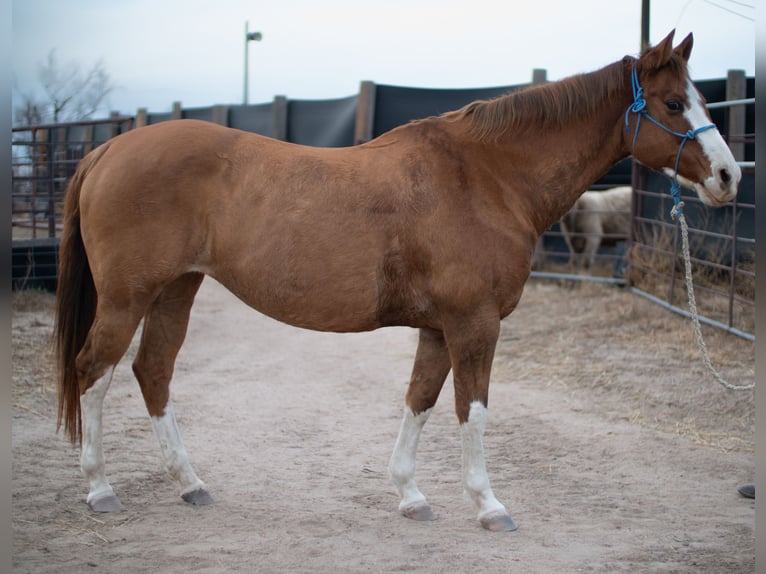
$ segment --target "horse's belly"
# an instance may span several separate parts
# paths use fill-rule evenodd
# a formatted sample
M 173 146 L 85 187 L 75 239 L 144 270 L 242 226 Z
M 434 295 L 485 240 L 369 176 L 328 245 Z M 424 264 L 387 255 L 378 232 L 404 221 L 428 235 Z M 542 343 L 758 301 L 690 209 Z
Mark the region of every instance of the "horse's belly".
M 268 271 L 263 271 L 250 278 L 242 273 L 235 277 L 210 273 L 246 304 L 262 313 L 282 322 L 298 327 L 320 331 L 351 332 L 369 331 L 381 326 L 377 319 L 377 300 L 375 290 L 366 281 L 343 282 L 295 276 L 288 279 L 275 277 Z

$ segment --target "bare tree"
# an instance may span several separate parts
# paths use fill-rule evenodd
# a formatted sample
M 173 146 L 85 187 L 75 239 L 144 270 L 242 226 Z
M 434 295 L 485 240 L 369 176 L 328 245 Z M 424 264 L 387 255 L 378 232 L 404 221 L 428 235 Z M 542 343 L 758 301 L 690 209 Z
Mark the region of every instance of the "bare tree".
M 80 66 L 72 62 L 62 66 L 57 59 L 53 48 L 49 53 L 46 63 L 39 66 L 38 75 L 44 98 L 39 98 L 26 94 L 21 94 L 20 103 L 14 107 L 14 114 L 17 125 L 32 125 L 50 121 L 55 122 L 89 119 L 106 104 L 107 97 L 114 89 L 102 61 L 97 61 L 87 72 L 82 72 Z
M 12 144 L 13 177 L 12 194 L 12 212 L 14 231 L 18 228 L 21 237 L 37 237 L 39 227 L 50 237 L 55 236 L 57 219 L 60 215 L 67 178 L 71 176 L 78 161 L 85 152 L 84 143 L 58 139 L 51 130 L 23 129 L 50 123 L 91 119 L 98 111 L 106 111 L 107 98 L 113 89 L 103 62 L 99 61 L 85 71 L 76 63 L 61 64 L 56 57 L 55 51 L 51 49 L 45 62 L 38 67 L 39 88 L 33 91 L 23 92 L 14 87 L 14 124 L 22 129 L 13 133 Z

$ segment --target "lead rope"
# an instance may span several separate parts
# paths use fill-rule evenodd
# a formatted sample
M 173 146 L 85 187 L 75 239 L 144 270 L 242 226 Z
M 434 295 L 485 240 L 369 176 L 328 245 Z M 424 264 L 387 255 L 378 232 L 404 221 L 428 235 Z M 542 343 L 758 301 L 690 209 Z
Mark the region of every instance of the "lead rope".
M 726 381 L 713 366 L 708 353 L 707 347 L 703 338 L 697 309 L 693 283 L 688 234 L 688 226 L 685 217 L 682 212 L 683 202 L 679 201 L 671 210 L 671 216 L 679 222 L 681 228 L 682 242 L 682 250 L 684 259 L 685 271 L 685 282 L 687 290 L 689 307 L 697 342 L 702 354 L 702 359 L 704 364 L 715 380 L 727 389 L 735 391 L 744 391 L 754 389 L 754 384 L 744 385 L 734 385 Z
M 639 83 L 635 64 L 632 73 L 632 86 L 634 101 L 627 110 L 625 116 L 625 122 L 626 132 L 629 131 L 629 114 L 632 112 L 637 114 L 636 128 L 633 137 L 632 145 L 634 148 L 640 125 L 641 118 L 645 117 L 657 126 L 681 139 L 674 167 L 674 174 L 671 185 L 671 193 L 674 203 L 670 216 L 680 224 L 682 239 L 682 250 L 684 259 L 685 277 L 690 312 L 697 342 L 701 352 L 703 363 L 715 380 L 728 390 L 739 391 L 753 390 L 755 384 L 743 385 L 734 385 L 726 381 L 712 365 L 705 342 L 702 335 L 694 290 L 688 235 L 688 226 L 682 210 L 684 203 L 680 199 L 680 186 L 678 182 L 678 167 L 682 151 L 686 142 L 695 138 L 697 134 L 715 127 L 713 123 L 682 134 L 671 130 L 648 114 L 642 88 Z

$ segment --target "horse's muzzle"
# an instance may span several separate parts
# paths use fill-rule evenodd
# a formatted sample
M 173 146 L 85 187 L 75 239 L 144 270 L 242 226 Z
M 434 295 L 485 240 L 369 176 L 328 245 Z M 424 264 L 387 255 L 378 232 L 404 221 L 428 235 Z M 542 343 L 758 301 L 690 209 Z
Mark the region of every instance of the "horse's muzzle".
M 703 182 L 702 187 L 705 193 L 700 193 L 701 200 L 708 205 L 715 206 L 720 206 L 733 200 L 737 193 L 742 174 L 739 165 L 734 162 L 728 163 L 724 165 L 713 165 L 713 175 Z

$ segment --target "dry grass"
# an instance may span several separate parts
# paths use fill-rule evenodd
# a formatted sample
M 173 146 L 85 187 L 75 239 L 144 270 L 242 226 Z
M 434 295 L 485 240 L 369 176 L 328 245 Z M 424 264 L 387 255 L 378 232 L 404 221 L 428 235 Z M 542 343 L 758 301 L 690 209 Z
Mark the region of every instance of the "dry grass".
M 587 409 L 665 432 L 685 435 L 694 442 L 725 450 L 753 451 L 755 411 L 752 392 L 734 392 L 723 389 L 704 368 L 690 321 L 617 287 L 600 284 L 570 282 L 569 287 L 541 281 L 533 281 L 528 284 L 520 305 L 511 317 L 505 321 L 498 350 L 498 358 L 508 370 L 514 382 L 558 387 Z M 754 381 L 755 344 L 714 328 L 703 327 L 703 332 L 713 364 L 732 384 L 748 384 Z
M 701 315 L 748 333 L 755 333 L 755 321 L 754 300 L 755 286 L 754 263 L 746 261 L 738 264 L 736 273 L 732 279 L 731 254 L 725 244 L 713 246 L 704 247 L 705 259 L 711 265 L 692 262 L 692 275 L 694 282 L 697 306 Z M 630 280 L 634 286 L 684 309 L 688 309 L 688 296 L 685 284 L 685 268 L 683 258 L 675 244 L 680 238 L 675 238 L 675 229 L 663 226 L 651 225 L 644 228 L 639 234 L 641 241 L 633 245 L 630 255 Z M 690 249 L 692 253 L 703 252 L 702 238 L 691 236 Z
M 55 402 L 55 369 L 51 343 L 54 297 L 51 293 L 33 290 L 13 292 L 12 301 L 12 376 L 14 382 L 12 393 L 14 411 L 18 409 L 42 416 L 50 416 Z
M 32 289 L 13 291 L 12 300 L 12 310 L 14 314 L 20 312 L 36 312 L 53 313 L 55 298 L 53 294 L 47 291 Z

